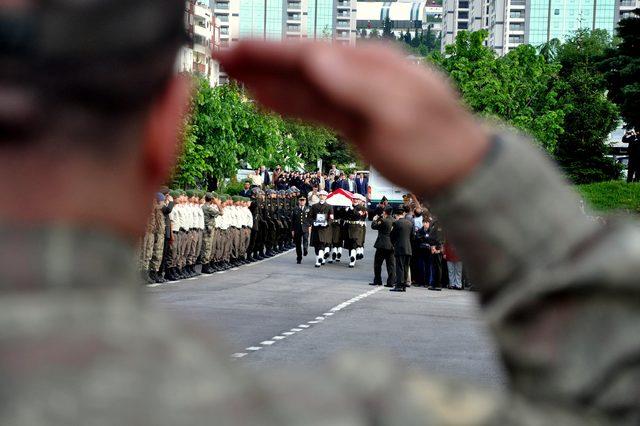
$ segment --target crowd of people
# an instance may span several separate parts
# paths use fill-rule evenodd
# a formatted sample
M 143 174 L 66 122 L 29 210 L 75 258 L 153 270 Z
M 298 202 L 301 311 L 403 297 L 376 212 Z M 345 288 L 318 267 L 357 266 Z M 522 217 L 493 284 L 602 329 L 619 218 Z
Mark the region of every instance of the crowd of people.
M 282 167 L 276 166 L 271 173 L 263 166 L 248 175 L 248 183 L 249 187 L 255 186 L 263 188 L 270 186 L 277 190 L 286 190 L 292 188 L 298 188 L 302 194 L 307 194 L 315 189 L 317 191 L 323 190 L 329 193 L 339 188 L 358 195 L 367 196 L 368 178 L 365 173 L 346 173 L 339 170 L 334 163 L 326 174 L 319 170 L 314 172 L 304 171 L 283 171 Z
M 458 290 L 464 289 L 462 264 L 452 245 L 445 242 L 443 234 L 437 219 L 428 213 L 428 209 L 411 194 L 407 194 L 402 205 L 393 208 L 385 198 L 376 208 L 371 227 L 379 232 L 374 245 L 376 250 L 374 261 L 374 280 L 369 285 L 382 285 L 382 264 L 386 265 L 387 274 L 386 287 L 391 287 L 391 291 L 404 292 L 409 286 L 424 287 L 438 292 L 445 287 Z

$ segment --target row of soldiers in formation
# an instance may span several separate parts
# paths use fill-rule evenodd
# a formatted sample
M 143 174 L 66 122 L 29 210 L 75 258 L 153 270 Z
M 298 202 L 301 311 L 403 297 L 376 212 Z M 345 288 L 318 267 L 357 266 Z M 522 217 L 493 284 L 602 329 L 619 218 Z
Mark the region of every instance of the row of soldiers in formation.
M 319 201 L 311 206 L 306 206 L 306 198 L 294 187 L 285 191 L 268 190 L 264 191 L 257 187 L 252 189 L 250 198 L 193 190 L 184 191 L 163 189 L 157 194 L 140 250 L 139 268 L 146 283 L 160 283 L 193 277 L 201 274 L 218 272 L 270 257 L 296 247 L 298 264 L 307 255 L 309 239 L 316 252 L 316 267 L 341 260 L 343 248 L 348 251 L 350 267 L 355 267 L 355 261 L 364 257 L 365 221 L 367 213 L 364 197 L 355 196 L 352 207 L 334 207 L 326 203 L 327 195 L 325 191 L 319 191 Z
M 163 188 L 156 196 L 153 209 L 140 250 L 139 265 L 144 281 L 148 283 L 160 283 L 193 277 L 202 273 L 214 273 L 270 257 L 293 247 L 291 220 L 298 193 L 295 188 L 285 191 L 253 189 L 250 198 L 193 190 L 170 190 Z M 201 269 L 196 268 L 198 264 L 202 265 Z

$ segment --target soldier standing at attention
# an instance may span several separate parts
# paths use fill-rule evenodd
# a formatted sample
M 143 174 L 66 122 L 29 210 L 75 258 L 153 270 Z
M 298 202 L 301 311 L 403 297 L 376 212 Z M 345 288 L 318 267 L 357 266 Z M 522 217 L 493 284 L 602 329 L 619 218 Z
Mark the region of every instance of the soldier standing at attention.
M 315 247 L 316 259 L 315 267 L 321 267 L 329 256 L 329 250 L 332 240 L 332 234 L 331 223 L 333 219 L 333 207 L 326 203 L 327 196 L 327 192 L 323 190 L 318 192 L 319 202 L 310 207 L 310 218 L 312 225 L 311 244 Z
M 500 394 L 468 384 L 417 374 L 371 355 L 343 358 L 324 370 L 298 375 L 290 371 L 253 371 L 230 361 L 226 346 L 155 308 L 136 285 L 134 246 L 146 224 L 149 201 L 173 168 L 190 85 L 172 72 L 179 47 L 185 42 L 184 3 L 171 0 L 31 1 L 14 0 L 0 4 L 0 193 L 15 202 L 0 205 L 0 408 L 1 426 L 133 425 L 186 426 L 209 424 L 279 426 L 306 424 L 407 425 L 637 425 L 640 418 L 640 361 L 638 357 L 640 231 L 636 222 L 617 220 L 604 226 L 581 214 L 577 196 L 532 143 L 517 134 L 481 125 L 461 105 L 439 73 L 403 60 L 405 55 L 377 45 L 355 49 L 323 43 L 276 44 L 243 41 L 215 54 L 222 67 L 265 104 L 290 115 L 326 123 L 347 136 L 373 166 L 392 181 L 428 198 L 469 268 L 508 375 L 508 387 Z M 122 198 L 116 203 L 103 195 L 116 193 Z M 379 105 L 400 105 L 404 108 L 383 108 Z
M 202 273 L 209 274 L 215 272 L 212 264 L 214 244 L 215 228 L 215 218 L 219 215 L 219 211 L 217 207 L 214 203 L 214 196 L 211 192 L 205 195 L 205 202 L 202 206 L 204 221 L 203 248 L 202 249 Z
M 165 218 L 163 213 L 165 206 L 165 196 L 161 193 L 157 193 L 153 211 L 153 242 L 151 245 L 151 255 L 149 261 L 149 279 L 155 283 L 162 283 L 166 282 L 161 273 L 161 266 L 163 257 L 165 238 Z
M 295 244 L 296 252 L 296 259 L 298 264 L 300 264 L 303 256 L 307 256 L 308 252 L 308 244 L 310 228 L 310 208 L 306 204 L 306 199 L 304 196 L 300 196 L 298 200 L 298 206 L 293 210 L 292 217 L 292 228 L 291 233 Z

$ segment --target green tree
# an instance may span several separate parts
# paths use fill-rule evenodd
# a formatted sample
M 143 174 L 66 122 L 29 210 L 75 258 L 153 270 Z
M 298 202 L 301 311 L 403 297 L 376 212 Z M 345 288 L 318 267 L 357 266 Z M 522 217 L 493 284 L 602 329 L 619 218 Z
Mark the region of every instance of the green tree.
M 606 78 L 609 98 L 619 106 L 621 116 L 628 126 L 640 129 L 640 8 L 633 11 L 634 16 L 621 20 L 616 31 L 621 43 L 609 50 L 602 67 L 606 72 Z
M 376 28 L 374 28 L 369 34 L 369 38 L 373 40 L 376 40 L 381 38 L 381 36 L 379 30 Z
M 612 42 L 610 36 L 605 30 L 592 30 L 580 29 L 563 44 L 557 47 L 555 60 L 561 64 L 560 76 L 565 85 L 562 91 L 566 114 L 564 122 L 564 133 L 559 136 L 556 157 L 557 161 L 571 180 L 576 183 L 588 183 L 615 179 L 619 177 L 620 171 L 615 162 L 606 156 L 607 152 L 606 142 L 609 133 L 616 128 L 619 115 L 615 104 L 606 98 L 606 81 L 603 74 L 597 70 Z
M 465 102 L 471 109 L 484 116 L 499 118 L 532 135 L 550 153 L 555 152 L 558 136 L 563 132 L 564 109 L 559 97 L 561 83 L 558 79 L 559 64 L 547 63 L 532 46 L 522 45 L 502 57 L 498 58 L 491 49 L 483 45 L 487 32 L 483 30 L 476 32 L 460 31 L 453 45 L 446 46 L 445 55 L 437 51 L 432 53 L 431 60 L 437 64 L 450 76 Z

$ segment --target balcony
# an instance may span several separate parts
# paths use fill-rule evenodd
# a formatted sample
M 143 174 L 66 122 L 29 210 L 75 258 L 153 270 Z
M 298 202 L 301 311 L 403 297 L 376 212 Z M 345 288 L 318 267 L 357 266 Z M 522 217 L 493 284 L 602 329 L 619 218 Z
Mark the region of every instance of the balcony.
M 337 34 L 337 38 L 340 39 L 348 39 L 350 38 L 350 34 L 349 31 L 338 31 Z
M 287 20 L 288 21 L 300 21 L 302 15 L 293 13 L 288 13 Z
M 620 6 L 625 7 L 635 7 L 636 3 L 636 1 L 634 0 L 621 0 L 620 2 Z
M 337 12 L 336 16 L 338 20 L 339 19 L 350 19 L 351 16 L 350 12 L 340 11 L 342 12 Z
M 287 10 L 293 10 L 300 11 L 301 9 L 301 2 L 297 1 L 291 1 L 287 2 Z
M 300 25 L 287 25 L 287 32 L 290 33 L 300 33 Z
M 351 6 L 351 2 L 349 1 L 338 1 L 337 4 L 337 8 L 350 8 Z
M 217 2 L 214 6 L 214 10 L 229 10 L 229 3 L 219 3 Z
M 510 5 L 513 6 L 526 6 L 526 0 L 511 0 Z
M 350 22 L 348 21 L 337 21 L 336 26 L 338 28 L 350 28 Z

